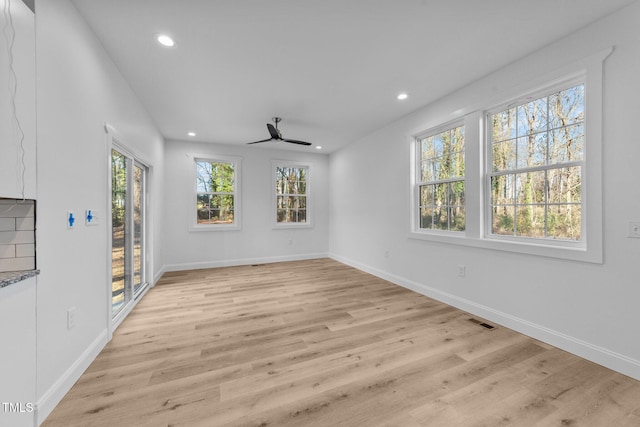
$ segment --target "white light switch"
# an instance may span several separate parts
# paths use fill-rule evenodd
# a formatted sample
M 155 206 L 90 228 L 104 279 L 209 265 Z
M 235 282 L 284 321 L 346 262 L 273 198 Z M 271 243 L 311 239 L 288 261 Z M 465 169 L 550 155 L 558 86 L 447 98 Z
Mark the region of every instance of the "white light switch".
M 628 237 L 631 238 L 640 238 L 640 222 L 636 221 L 631 221 L 630 223 L 629 221 L 628 233 Z

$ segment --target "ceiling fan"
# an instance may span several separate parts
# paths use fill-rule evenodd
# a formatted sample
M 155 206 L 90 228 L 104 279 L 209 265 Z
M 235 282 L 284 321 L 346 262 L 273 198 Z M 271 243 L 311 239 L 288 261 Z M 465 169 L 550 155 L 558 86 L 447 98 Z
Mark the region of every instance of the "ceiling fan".
M 268 122 L 267 127 L 271 137 L 267 139 L 262 140 L 248 143 L 249 144 L 255 144 L 259 143 L 272 141 L 277 142 L 275 141 L 280 141 L 302 145 L 307 146 L 311 146 L 312 144 L 308 142 L 290 139 L 283 138 L 280 131 L 278 129 L 278 124 L 282 119 L 279 117 L 273 117 L 272 119 L 275 124 L 275 126 L 269 123 Z

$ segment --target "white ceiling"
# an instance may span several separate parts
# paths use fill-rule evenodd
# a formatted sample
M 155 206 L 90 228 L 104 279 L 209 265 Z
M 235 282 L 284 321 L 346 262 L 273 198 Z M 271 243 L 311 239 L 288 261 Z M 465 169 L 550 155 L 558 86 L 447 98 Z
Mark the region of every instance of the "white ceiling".
M 323 147 L 322 152 L 328 153 L 364 136 L 405 115 L 634 1 L 628 0 L 245 0 L 72 0 L 99 38 L 166 138 L 171 139 L 240 144 L 269 137 L 265 124 L 275 115 L 284 118 L 279 126 L 284 138 L 307 140 Z M 163 48 L 154 40 L 158 33 L 170 34 L 176 41 L 175 48 Z M 279 143 L 280 148 L 317 151 L 311 148 Z M 410 95 L 406 101 L 397 101 L 396 95 L 402 91 Z M 197 132 L 196 138 L 187 137 L 187 131 Z

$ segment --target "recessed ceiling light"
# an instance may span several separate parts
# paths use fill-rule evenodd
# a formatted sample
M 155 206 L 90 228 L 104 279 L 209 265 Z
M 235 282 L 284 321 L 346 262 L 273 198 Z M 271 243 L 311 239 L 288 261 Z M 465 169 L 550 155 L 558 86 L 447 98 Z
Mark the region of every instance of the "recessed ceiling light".
M 196 135 L 196 133 L 194 132 L 188 132 L 188 133 L 187 135 L 191 137 L 197 136 Z
M 402 93 L 397 96 L 398 101 L 399 100 L 403 100 L 408 98 L 408 95 L 406 93 Z
M 322 149 L 322 146 L 316 146 L 315 148 L 318 150 Z
M 160 34 L 161 35 L 157 35 L 157 41 L 161 44 L 166 47 L 173 47 L 175 44 L 174 40 L 170 37 L 168 35 Z

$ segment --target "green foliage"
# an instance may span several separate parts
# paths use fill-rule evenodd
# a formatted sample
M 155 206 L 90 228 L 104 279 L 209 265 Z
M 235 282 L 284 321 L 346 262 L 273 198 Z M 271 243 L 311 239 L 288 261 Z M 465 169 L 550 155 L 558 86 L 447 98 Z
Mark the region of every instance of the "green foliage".
M 197 189 L 197 222 L 200 224 L 226 224 L 234 222 L 235 206 L 235 164 L 227 162 L 196 161 L 196 167 L 197 179 L 196 183 Z
M 581 198 L 581 166 L 563 167 L 563 163 L 584 159 L 584 85 L 579 85 L 504 110 L 491 115 L 491 159 L 493 175 L 491 181 L 491 202 L 494 207 L 492 233 L 497 234 L 512 234 L 528 237 L 580 240 L 580 221 L 579 208 Z M 505 213 L 497 213 L 504 207 Z M 515 212 L 515 217 L 506 211 Z M 542 165 L 546 168 L 538 170 Z

